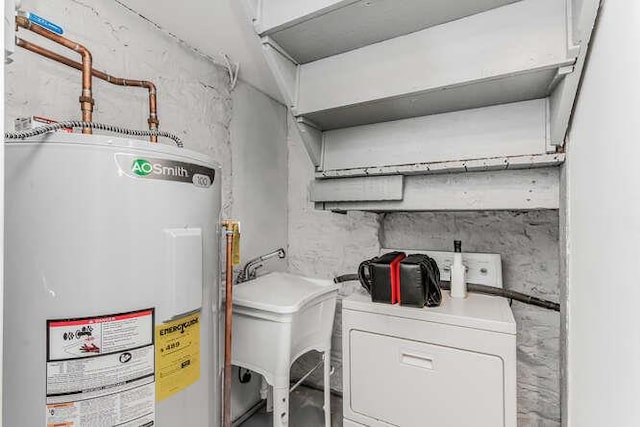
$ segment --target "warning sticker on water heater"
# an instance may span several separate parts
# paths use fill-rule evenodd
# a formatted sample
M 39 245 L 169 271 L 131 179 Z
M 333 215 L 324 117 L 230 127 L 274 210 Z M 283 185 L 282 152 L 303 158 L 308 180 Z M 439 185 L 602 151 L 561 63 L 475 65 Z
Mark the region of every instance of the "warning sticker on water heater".
M 200 313 L 198 312 L 162 324 L 156 327 L 157 392 L 158 401 L 162 400 L 184 389 L 197 381 L 200 375 Z
M 82 427 L 98 425 L 138 427 L 155 425 L 155 363 L 154 309 L 85 318 L 47 320 L 46 415 L 46 427 Z
M 80 400 L 58 403 L 47 403 L 46 408 L 46 427 L 82 427 L 105 426 L 132 427 L 148 427 L 155 426 L 155 385 L 152 379 L 147 382 L 139 384 L 134 387 L 123 388 L 106 395 Z
M 153 344 L 153 309 L 98 317 L 55 320 L 47 321 L 48 331 L 48 361 L 63 360 L 112 353 Z

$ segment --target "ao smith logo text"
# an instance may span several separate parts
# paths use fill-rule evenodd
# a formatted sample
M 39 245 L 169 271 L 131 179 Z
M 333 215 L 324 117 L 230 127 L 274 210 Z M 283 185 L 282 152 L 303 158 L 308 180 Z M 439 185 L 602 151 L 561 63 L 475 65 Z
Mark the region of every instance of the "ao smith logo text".
M 168 335 L 174 333 L 184 333 L 186 329 L 199 323 L 199 318 L 194 318 L 185 322 L 168 327 L 160 330 L 160 336 Z
M 122 153 L 118 153 L 115 157 L 120 173 L 136 179 L 188 183 L 200 188 L 208 188 L 213 185 L 215 178 L 215 169 L 207 166 L 165 158 L 141 158 L 132 156 Z
M 152 163 L 145 159 L 135 159 L 132 165 L 132 171 L 139 176 L 146 176 L 152 174 L 174 177 L 189 177 L 189 172 L 185 167 L 177 165 L 171 166 L 167 166 L 160 163 Z

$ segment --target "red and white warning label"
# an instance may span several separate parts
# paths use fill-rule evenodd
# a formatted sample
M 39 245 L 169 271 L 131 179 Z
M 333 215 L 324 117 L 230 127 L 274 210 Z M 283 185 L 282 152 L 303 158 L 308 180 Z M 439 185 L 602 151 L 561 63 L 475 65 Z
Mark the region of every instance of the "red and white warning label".
M 93 318 L 58 320 L 48 321 L 48 361 L 55 360 L 62 360 L 111 353 L 153 344 L 153 310 L 146 310 L 136 312 Z
M 155 376 L 154 309 L 87 318 L 49 320 L 47 324 L 48 350 L 47 358 L 46 427 L 87 427 L 96 425 L 126 427 L 145 427 L 155 425 Z

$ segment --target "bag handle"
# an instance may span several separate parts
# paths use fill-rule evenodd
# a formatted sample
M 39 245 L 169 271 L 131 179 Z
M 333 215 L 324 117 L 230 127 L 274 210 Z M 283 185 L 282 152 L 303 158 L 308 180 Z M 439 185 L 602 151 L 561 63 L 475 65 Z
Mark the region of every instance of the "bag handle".
M 436 261 L 426 255 L 425 258 L 419 263 L 421 267 L 423 279 L 423 285 L 425 289 L 427 298 L 426 306 L 430 307 L 439 305 L 441 301 L 440 278 L 439 270 Z
M 371 294 L 371 290 L 373 285 L 373 282 L 370 268 L 372 260 L 368 260 L 361 263 L 358 268 L 358 278 L 360 282 L 364 289 L 366 289 L 369 294 Z
M 429 273 L 429 278 L 428 297 L 427 306 L 436 306 L 440 305 L 442 298 L 440 286 L 440 274 L 439 269 L 435 260 L 429 257 L 429 262 L 431 266 Z

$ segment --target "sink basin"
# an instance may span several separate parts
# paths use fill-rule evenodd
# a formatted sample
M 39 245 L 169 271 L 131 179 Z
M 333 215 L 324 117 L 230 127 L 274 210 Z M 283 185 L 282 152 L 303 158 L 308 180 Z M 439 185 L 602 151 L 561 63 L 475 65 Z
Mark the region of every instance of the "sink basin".
M 304 353 L 313 350 L 325 353 L 330 350 L 333 324 L 338 288 L 332 281 L 315 279 L 280 272 L 268 274 L 253 280 L 236 285 L 233 291 L 232 363 L 262 374 L 271 386 L 284 385 L 289 386 L 289 370 L 292 363 Z

